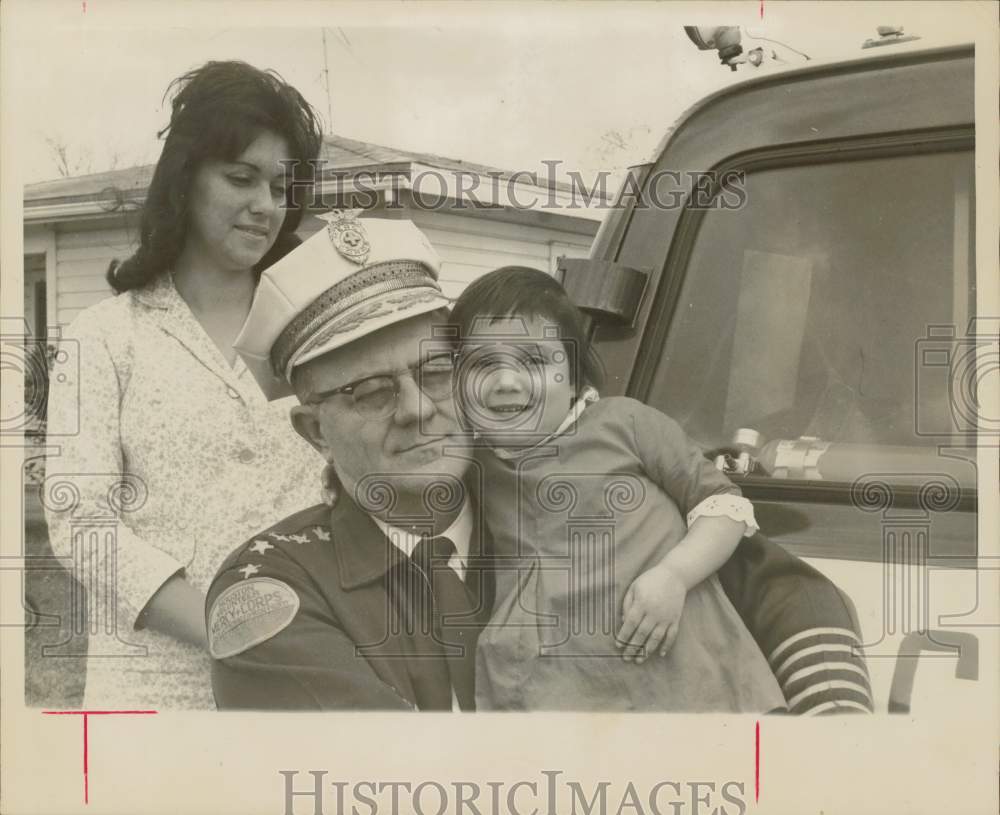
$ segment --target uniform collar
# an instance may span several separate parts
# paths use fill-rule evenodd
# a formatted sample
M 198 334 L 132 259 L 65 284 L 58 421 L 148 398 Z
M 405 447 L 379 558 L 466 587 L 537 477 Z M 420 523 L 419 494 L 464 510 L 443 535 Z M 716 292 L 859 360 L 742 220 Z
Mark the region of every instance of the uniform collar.
M 335 550 L 338 561 L 341 586 L 346 590 L 353 589 L 382 577 L 391 569 L 408 560 L 408 556 L 419 537 L 381 522 L 359 508 L 355 502 L 345 494 L 341 494 L 331 512 L 331 528 L 336 543 Z M 472 504 L 467 496 L 465 502 L 454 522 L 443 534 L 453 542 L 464 566 L 468 561 L 474 524 L 474 513 Z M 402 546 L 405 540 L 415 537 L 408 552 L 392 542 L 393 532 Z
M 450 526 L 438 535 L 432 536 L 446 538 L 454 544 L 456 552 L 449 564 L 457 567 L 458 574 L 463 577 L 468 564 L 468 557 L 473 527 L 472 508 L 467 496 L 458 515 Z M 393 544 L 409 557 L 422 538 L 420 534 L 393 526 L 373 516 L 373 521 Z
M 339 568 L 340 582 L 343 589 L 350 590 L 377 579 L 406 559 L 402 551 L 392 545 L 367 513 L 363 512 L 348 495 L 340 493 L 332 510 L 330 525 L 335 545 L 334 549 Z

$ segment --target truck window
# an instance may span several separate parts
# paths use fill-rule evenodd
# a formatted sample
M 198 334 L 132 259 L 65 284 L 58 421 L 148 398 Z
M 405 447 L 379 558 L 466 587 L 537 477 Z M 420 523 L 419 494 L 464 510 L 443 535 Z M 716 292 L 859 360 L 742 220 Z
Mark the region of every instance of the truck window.
M 745 204 L 738 210 L 716 209 L 704 212 L 683 271 L 684 281 L 672 311 L 664 352 L 655 367 L 646 400 L 675 418 L 705 448 L 726 447 L 741 427 L 759 432 L 769 478 L 822 478 L 845 481 L 888 462 L 904 478 L 923 454 L 935 459 L 939 443 L 971 448 L 974 442 L 954 420 L 949 387 L 928 387 L 918 352 L 930 331 L 951 327 L 960 338 L 975 311 L 973 153 L 969 150 L 781 167 L 747 174 Z M 804 438 L 837 467 L 818 473 L 815 458 L 796 468 L 781 467 L 776 445 Z M 931 427 L 952 437 L 929 440 L 919 427 Z

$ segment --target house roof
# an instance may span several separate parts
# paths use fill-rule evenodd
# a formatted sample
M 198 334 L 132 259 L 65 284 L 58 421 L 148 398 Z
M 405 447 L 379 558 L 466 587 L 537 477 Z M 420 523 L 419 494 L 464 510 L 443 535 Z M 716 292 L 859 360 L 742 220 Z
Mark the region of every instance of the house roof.
M 140 201 L 152 178 L 155 164 L 134 167 L 34 183 L 25 186 L 24 195 L 25 207 L 92 202 L 114 202 L 124 200 Z M 464 171 L 486 176 L 492 174 L 502 179 L 511 178 L 512 172 L 480 164 L 424 153 L 404 150 L 383 146 L 335 135 L 329 135 L 324 138 L 321 158 L 325 161 L 325 174 L 332 176 L 348 171 L 390 166 L 404 168 L 417 164 L 450 171 Z M 562 182 L 556 182 L 554 188 L 568 192 L 572 187 Z

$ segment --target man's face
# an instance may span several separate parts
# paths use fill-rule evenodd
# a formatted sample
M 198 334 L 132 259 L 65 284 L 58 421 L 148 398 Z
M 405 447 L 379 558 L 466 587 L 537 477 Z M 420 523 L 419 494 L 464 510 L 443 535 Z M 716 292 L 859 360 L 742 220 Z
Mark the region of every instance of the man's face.
M 298 432 L 332 462 L 345 491 L 363 508 L 388 520 L 426 516 L 425 489 L 435 483 L 452 483 L 463 476 L 470 462 L 466 458 L 444 453 L 445 446 L 462 443 L 464 436 L 457 421 L 450 392 L 438 400 L 430 397 L 420 389 L 411 372 L 422 364 L 432 365 L 436 356 L 430 352 L 434 316 L 424 314 L 387 327 L 300 366 L 296 371 L 295 386 L 302 404 L 292 410 L 292 420 Z M 319 395 L 355 382 L 379 375 L 396 376 L 398 391 L 394 412 L 391 403 L 377 415 L 361 415 L 354 403 L 367 397 L 368 381 L 358 386 L 354 396 L 344 393 L 334 394 L 313 405 L 308 403 Z M 395 506 L 379 511 L 388 493 L 378 485 L 385 484 L 395 500 Z

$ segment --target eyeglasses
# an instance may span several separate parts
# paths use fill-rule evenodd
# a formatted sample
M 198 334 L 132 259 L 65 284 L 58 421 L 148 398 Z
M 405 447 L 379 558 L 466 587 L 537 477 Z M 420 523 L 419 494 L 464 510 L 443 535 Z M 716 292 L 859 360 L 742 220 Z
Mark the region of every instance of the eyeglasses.
M 394 414 L 397 409 L 400 377 L 410 376 L 422 392 L 431 400 L 440 401 L 451 396 L 454 390 L 455 374 L 455 354 L 448 353 L 433 356 L 419 365 L 395 374 L 380 374 L 359 379 L 334 389 L 318 393 L 309 400 L 308 404 L 320 404 L 337 395 L 349 396 L 355 412 L 367 419 L 385 418 Z

